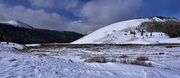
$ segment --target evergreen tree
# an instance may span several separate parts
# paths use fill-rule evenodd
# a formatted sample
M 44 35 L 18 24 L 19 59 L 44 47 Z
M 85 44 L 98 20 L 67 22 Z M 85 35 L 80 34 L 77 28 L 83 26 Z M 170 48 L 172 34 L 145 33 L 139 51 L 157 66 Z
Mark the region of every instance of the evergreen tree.
M 144 34 L 144 30 L 142 28 L 141 32 L 141 36 L 145 35 Z

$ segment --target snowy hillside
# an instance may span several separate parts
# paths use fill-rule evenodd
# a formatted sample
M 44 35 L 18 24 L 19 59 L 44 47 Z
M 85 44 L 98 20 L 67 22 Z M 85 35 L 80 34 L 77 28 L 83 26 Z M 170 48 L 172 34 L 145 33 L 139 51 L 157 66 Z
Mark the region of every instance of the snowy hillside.
M 33 29 L 33 27 L 20 21 L 14 20 L 9 20 L 11 21 L 6 21 L 0 22 L 1 23 L 12 25 L 16 27 L 24 28 Z
M 164 18 L 156 17 L 152 17 L 150 18 L 146 18 L 136 19 L 125 21 L 120 22 L 113 24 L 110 25 L 99 29 L 84 37 L 76 41 L 72 42 L 72 44 L 148 44 L 165 43 L 180 43 L 180 38 L 169 38 L 169 37 L 166 33 L 162 32 L 147 32 L 146 30 L 142 29 L 139 28 L 140 25 L 145 22 L 150 22 L 154 21 L 158 22 L 173 21 L 180 21 L 176 19 Z

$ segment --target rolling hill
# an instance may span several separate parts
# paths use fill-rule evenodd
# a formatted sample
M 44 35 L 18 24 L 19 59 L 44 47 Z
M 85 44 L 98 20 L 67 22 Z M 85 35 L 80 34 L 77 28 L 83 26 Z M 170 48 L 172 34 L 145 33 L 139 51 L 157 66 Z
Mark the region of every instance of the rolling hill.
M 88 35 L 81 38 L 80 39 L 73 42 L 71 43 L 74 44 L 150 44 L 169 43 L 180 43 L 180 22 L 178 19 L 165 17 L 155 16 L 157 17 L 152 17 L 135 19 L 124 21 L 112 24 L 99 29 L 93 32 Z

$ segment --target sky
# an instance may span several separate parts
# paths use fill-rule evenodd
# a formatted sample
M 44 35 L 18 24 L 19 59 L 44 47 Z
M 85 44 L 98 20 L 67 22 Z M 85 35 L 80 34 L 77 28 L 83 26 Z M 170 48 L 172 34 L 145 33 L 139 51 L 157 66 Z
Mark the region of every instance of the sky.
M 108 25 L 114 23 L 126 20 L 142 17 L 160 16 L 180 18 L 180 0 L 0 0 L 0 21 L 16 20 L 21 21 L 30 25 L 34 27 L 34 28 L 38 28 L 54 30 L 61 31 L 73 31 L 81 33 L 86 33 L 91 32 L 97 29 Z

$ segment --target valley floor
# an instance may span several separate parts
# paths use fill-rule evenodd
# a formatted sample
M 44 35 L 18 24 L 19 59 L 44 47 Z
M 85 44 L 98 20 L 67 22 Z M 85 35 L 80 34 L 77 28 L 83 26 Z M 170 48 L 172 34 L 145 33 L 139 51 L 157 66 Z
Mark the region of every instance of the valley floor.
M 130 46 L 122 47 L 124 46 L 116 47 L 103 47 L 81 48 L 63 48 L 56 47 L 36 48 L 31 48 L 25 51 L 21 51 L 16 49 L 15 48 L 21 48 L 21 46 L 13 45 L 9 46 L 5 45 L 0 45 L 0 78 L 180 78 L 180 47 L 178 46 Z M 147 60 L 153 64 L 150 67 L 146 66 L 127 64 L 121 63 L 121 60 L 127 59 L 129 60 L 133 60 L 140 56 L 144 56 L 150 58 Z M 86 60 L 95 57 L 103 57 L 107 59 L 112 59 L 117 61 L 108 61 L 104 63 L 99 63 L 95 62 L 89 63 L 84 60 Z M 122 57 L 120 56 L 125 56 L 126 54 L 126 57 Z M 15 47 L 14 49 L 13 46 Z

